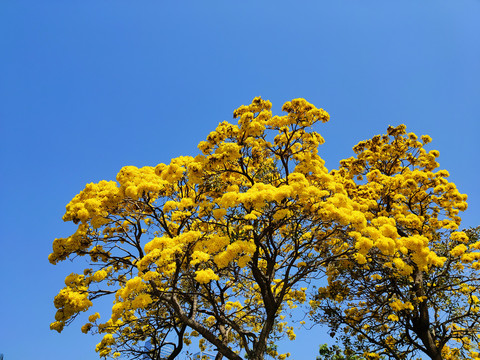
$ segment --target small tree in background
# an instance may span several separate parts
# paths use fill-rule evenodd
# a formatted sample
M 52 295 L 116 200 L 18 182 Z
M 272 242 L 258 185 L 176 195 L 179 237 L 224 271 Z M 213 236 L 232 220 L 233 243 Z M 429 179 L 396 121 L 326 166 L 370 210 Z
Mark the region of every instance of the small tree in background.
M 319 355 L 315 360 L 365 360 L 365 358 L 352 354 L 353 352 L 349 349 L 342 349 L 337 345 L 329 346 L 326 344 L 322 344 L 319 348 Z

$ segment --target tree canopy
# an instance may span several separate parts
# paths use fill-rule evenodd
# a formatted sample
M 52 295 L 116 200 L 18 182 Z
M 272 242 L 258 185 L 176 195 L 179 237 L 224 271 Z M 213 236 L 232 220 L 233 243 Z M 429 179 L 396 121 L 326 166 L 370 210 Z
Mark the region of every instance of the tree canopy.
M 166 345 L 173 349 L 167 359 L 172 360 L 198 336 L 200 349 L 209 348 L 217 353 L 217 359 L 285 359 L 290 354 L 278 354 L 276 344 L 280 338 L 295 339 L 294 326 L 285 319 L 289 309 L 299 305 L 308 306 L 314 320 L 359 337 L 352 349 L 369 358 L 385 355 L 402 359 L 421 351 L 435 359 L 470 355 L 478 335 L 476 284 L 478 238 L 456 230 L 460 222 L 459 211 L 466 209 L 466 196 L 459 193 L 445 170 L 435 171 L 438 152 L 423 150 L 431 138 L 407 134 L 403 125 L 388 128 L 388 135 L 377 136 L 354 147 L 357 157 L 342 161 L 340 169 L 329 172 L 317 150 L 324 140 L 313 128 L 329 119 L 328 113 L 299 98 L 283 104 L 284 115 L 273 116 L 270 102 L 256 97 L 252 103 L 233 111 L 238 125 L 223 122 L 199 144 L 200 155 L 176 157 L 168 164 L 139 168 L 130 165 L 121 169 L 115 180 L 88 184 L 68 205 L 63 219 L 77 225 L 77 231 L 69 237 L 55 239 L 49 261 L 53 264 L 75 256 L 84 257 L 89 265 L 79 274 L 69 274 L 54 301 L 57 312 L 51 327 L 59 332 L 82 312 L 92 311 L 81 331 L 102 333 L 103 339 L 96 348 L 100 356 L 140 358 L 147 352 L 153 359 Z M 114 302 L 111 312 L 104 321 L 91 309 L 95 300 L 110 295 Z M 323 287 L 320 278 L 328 276 L 328 285 Z M 147 339 L 152 347 L 147 351 L 144 346 Z M 461 346 L 450 345 L 452 341 L 460 342 Z
M 406 134 L 405 126 L 389 127 L 387 135 L 377 136 L 354 147 L 356 156 L 341 162 L 341 168 L 336 172 L 344 181 L 350 198 L 362 204 L 369 223 L 382 225 L 367 237 L 356 231 L 349 233 L 354 240 L 351 244 L 357 248 L 356 261 L 349 259 L 330 266 L 329 285 L 320 289 L 313 307 L 318 305 L 321 310 L 315 318 L 330 325 L 334 331 L 342 328 L 344 339 L 356 338 L 356 348 L 374 354 L 381 354 L 393 359 L 414 358 L 423 352 L 433 359 L 453 359 L 478 357 L 477 348 L 479 331 L 479 297 L 480 284 L 478 274 L 480 263 L 478 228 L 466 232 L 458 231 L 461 219 L 457 214 L 466 209 L 466 196 L 459 193 L 454 184 L 446 180 L 449 175 L 446 170 L 433 171 L 439 166 L 436 160 L 439 151 L 426 152 L 423 147 L 432 139 L 423 135 L 421 144 L 414 133 Z M 382 236 L 393 232 L 395 244 Z

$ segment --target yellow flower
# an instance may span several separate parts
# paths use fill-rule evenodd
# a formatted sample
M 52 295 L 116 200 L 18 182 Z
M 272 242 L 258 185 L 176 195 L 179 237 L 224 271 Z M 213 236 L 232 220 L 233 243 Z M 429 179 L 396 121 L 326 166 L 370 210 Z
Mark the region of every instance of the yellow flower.
M 398 321 L 399 321 L 399 319 L 397 315 L 392 314 L 388 316 L 388 319 L 395 322 Z
M 450 249 L 450 254 L 454 257 L 458 257 L 462 255 L 466 252 L 467 248 L 464 244 L 462 244 L 455 246 L 451 251 Z
M 195 280 L 200 283 L 204 284 L 208 283 L 213 280 L 219 280 L 219 276 L 213 272 L 213 270 L 209 268 L 209 269 L 195 271 L 196 275 Z
M 89 316 L 89 319 L 88 317 L 89 322 L 95 322 L 97 318 L 98 320 L 100 317 L 100 315 L 97 311 L 96 313 Z

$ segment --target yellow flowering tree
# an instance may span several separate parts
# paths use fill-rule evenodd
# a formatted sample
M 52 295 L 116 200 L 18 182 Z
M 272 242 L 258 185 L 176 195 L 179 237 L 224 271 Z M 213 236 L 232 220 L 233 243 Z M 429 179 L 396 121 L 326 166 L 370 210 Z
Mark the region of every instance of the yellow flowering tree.
M 368 222 L 368 235 L 355 231 L 349 233 L 351 245 L 359 250 L 354 259 L 343 259 L 329 265 L 329 284 L 320 289 L 312 306 L 315 320 L 325 323 L 359 353 L 371 358 L 383 356 L 394 359 L 416 359 L 422 352 L 432 359 L 479 359 L 478 346 L 480 331 L 479 297 L 480 281 L 478 274 L 480 254 L 479 228 L 467 231 L 458 231 L 460 221 L 459 212 L 466 209 L 466 195 L 460 194 L 453 183 L 448 181 L 448 171 L 438 169 L 438 151 L 426 151 L 424 146 L 432 140 L 427 135 L 418 139 L 415 134 L 406 132 L 405 125 L 389 128 L 387 134 L 363 141 L 354 147 L 356 156 L 342 161 L 340 169 L 332 173 L 339 181 L 343 180 L 350 199 L 361 205 Z
M 358 349 L 364 358 L 376 359 L 382 356 L 403 359 L 422 351 L 434 359 L 446 359 L 478 355 L 474 351 L 478 336 L 477 301 L 478 237 L 457 231 L 460 221 L 459 212 L 466 208 L 465 199 L 447 179 L 447 171 L 436 171 L 438 152 L 423 150 L 431 138 L 407 134 L 404 126 L 389 129 L 387 134 L 358 144 L 354 149 L 358 156 L 342 161 L 340 170 L 328 172 L 317 150 L 324 140 L 312 127 L 329 119 L 329 114 L 300 98 L 283 104 L 284 115 L 273 116 L 270 102 L 255 97 L 252 103 L 233 111 L 237 125 L 223 122 L 200 143 L 198 155 L 175 158 L 168 164 L 139 168 L 130 165 L 121 169 L 115 180 L 89 184 L 68 204 L 64 219 L 78 225 L 75 233 L 68 237 L 55 239 L 49 261 L 54 264 L 69 258 L 84 257 L 88 266 L 80 273 L 67 275 L 64 287 L 53 300 L 57 311 L 51 328 L 59 332 L 83 312 L 90 312 L 82 331 L 104 334 L 96 349 L 101 357 L 143 357 L 169 353 L 168 360 L 172 360 L 197 337 L 199 349 L 216 351 L 217 358 L 261 360 L 268 356 L 282 360 L 290 355 L 277 353 L 276 342 L 281 338 L 295 339 L 294 327 L 285 319 L 289 309 L 308 302 L 318 321 L 327 323 L 335 330 L 342 329 L 349 338 L 349 348 Z M 94 312 L 94 301 L 110 296 L 114 303 L 110 314 Z M 330 283 L 311 298 L 311 289 L 326 274 Z M 146 340 L 152 345 L 150 350 L 144 349 Z
M 199 146 L 200 155 L 175 158 L 168 164 L 139 168 L 127 165 L 118 174 L 116 180 L 89 184 L 68 204 L 64 220 L 78 224 L 76 232 L 69 237 L 55 239 L 49 260 L 53 265 L 68 258 L 85 257 L 89 265 L 82 273 L 67 275 L 64 287 L 55 298 L 56 316 L 51 328 L 60 331 L 82 312 L 90 311 L 96 299 L 110 295 L 113 300 L 112 312 L 106 316 L 93 312 L 81 331 L 105 334 L 96 349 L 101 357 L 124 355 L 138 357 L 145 353 L 144 342 L 148 339 L 153 346 L 148 355 L 155 356 L 167 345 L 173 350 L 168 359 L 174 359 L 193 337 L 199 337 L 199 347 L 217 351 L 217 358 L 258 360 L 268 356 L 284 360 L 289 354 L 277 354 L 275 343 L 281 337 L 295 338 L 293 327 L 285 319 L 285 311 L 305 302 L 309 285 L 323 273 L 325 267 L 336 259 L 353 256 L 357 251 L 348 234 L 354 230 L 367 235 L 368 225 L 361 204 L 350 198 L 342 180 L 327 171 L 317 151 L 324 138 L 311 129 L 316 123 L 329 121 L 329 115 L 300 98 L 283 104 L 284 116 L 272 116 L 270 102 L 255 98 L 251 104 L 234 110 L 237 126 L 223 121 Z

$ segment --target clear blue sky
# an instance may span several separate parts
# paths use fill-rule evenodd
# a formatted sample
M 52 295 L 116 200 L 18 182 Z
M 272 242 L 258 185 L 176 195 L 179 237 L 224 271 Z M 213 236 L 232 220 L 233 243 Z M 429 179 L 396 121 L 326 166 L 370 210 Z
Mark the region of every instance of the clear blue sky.
M 480 143 L 480 0 L 447 0 L 232 1 L 201 1 L 3 0 L 0 5 L 0 156 L 1 241 L 0 256 L 0 350 L 7 360 L 44 359 L 97 360 L 94 346 L 100 339 L 80 333 L 81 320 L 60 334 L 48 330 L 55 311 L 52 301 L 67 274 L 80 268 L 80 264 L 49 265 L 47 258 L 54 238 L 70 235 L 74 227 L 61 221 L 67 202 L 89 182 L 113 178 L 123 165 L 155 165 L 180 155 L 196 154 L 196 145 L 222 120 L 231 120 L 233 109 L 259 95 L 272 101 L 276 113 L 284 102 L 300 96 L 331 113 L 331 122 L 316 128 L 327 139 L 320 151 L 329 169 L 336 168 L 339 160 L 352 155 L 352 145 L 385 131 L 388 125 L 406 124 L 408 130 L 433 137 L 430 148 L 440 150 L 440 166 L 448 170 L 461 192 L 469 194 L 469 208 L 464 216 L 464 226 L 479 225 L 480 195 L 478 190 Z M 329 340 L 321 327 L 299 333 L 298 341 L 281 346 L 296 359 L 314 359 L 319 344 Z

